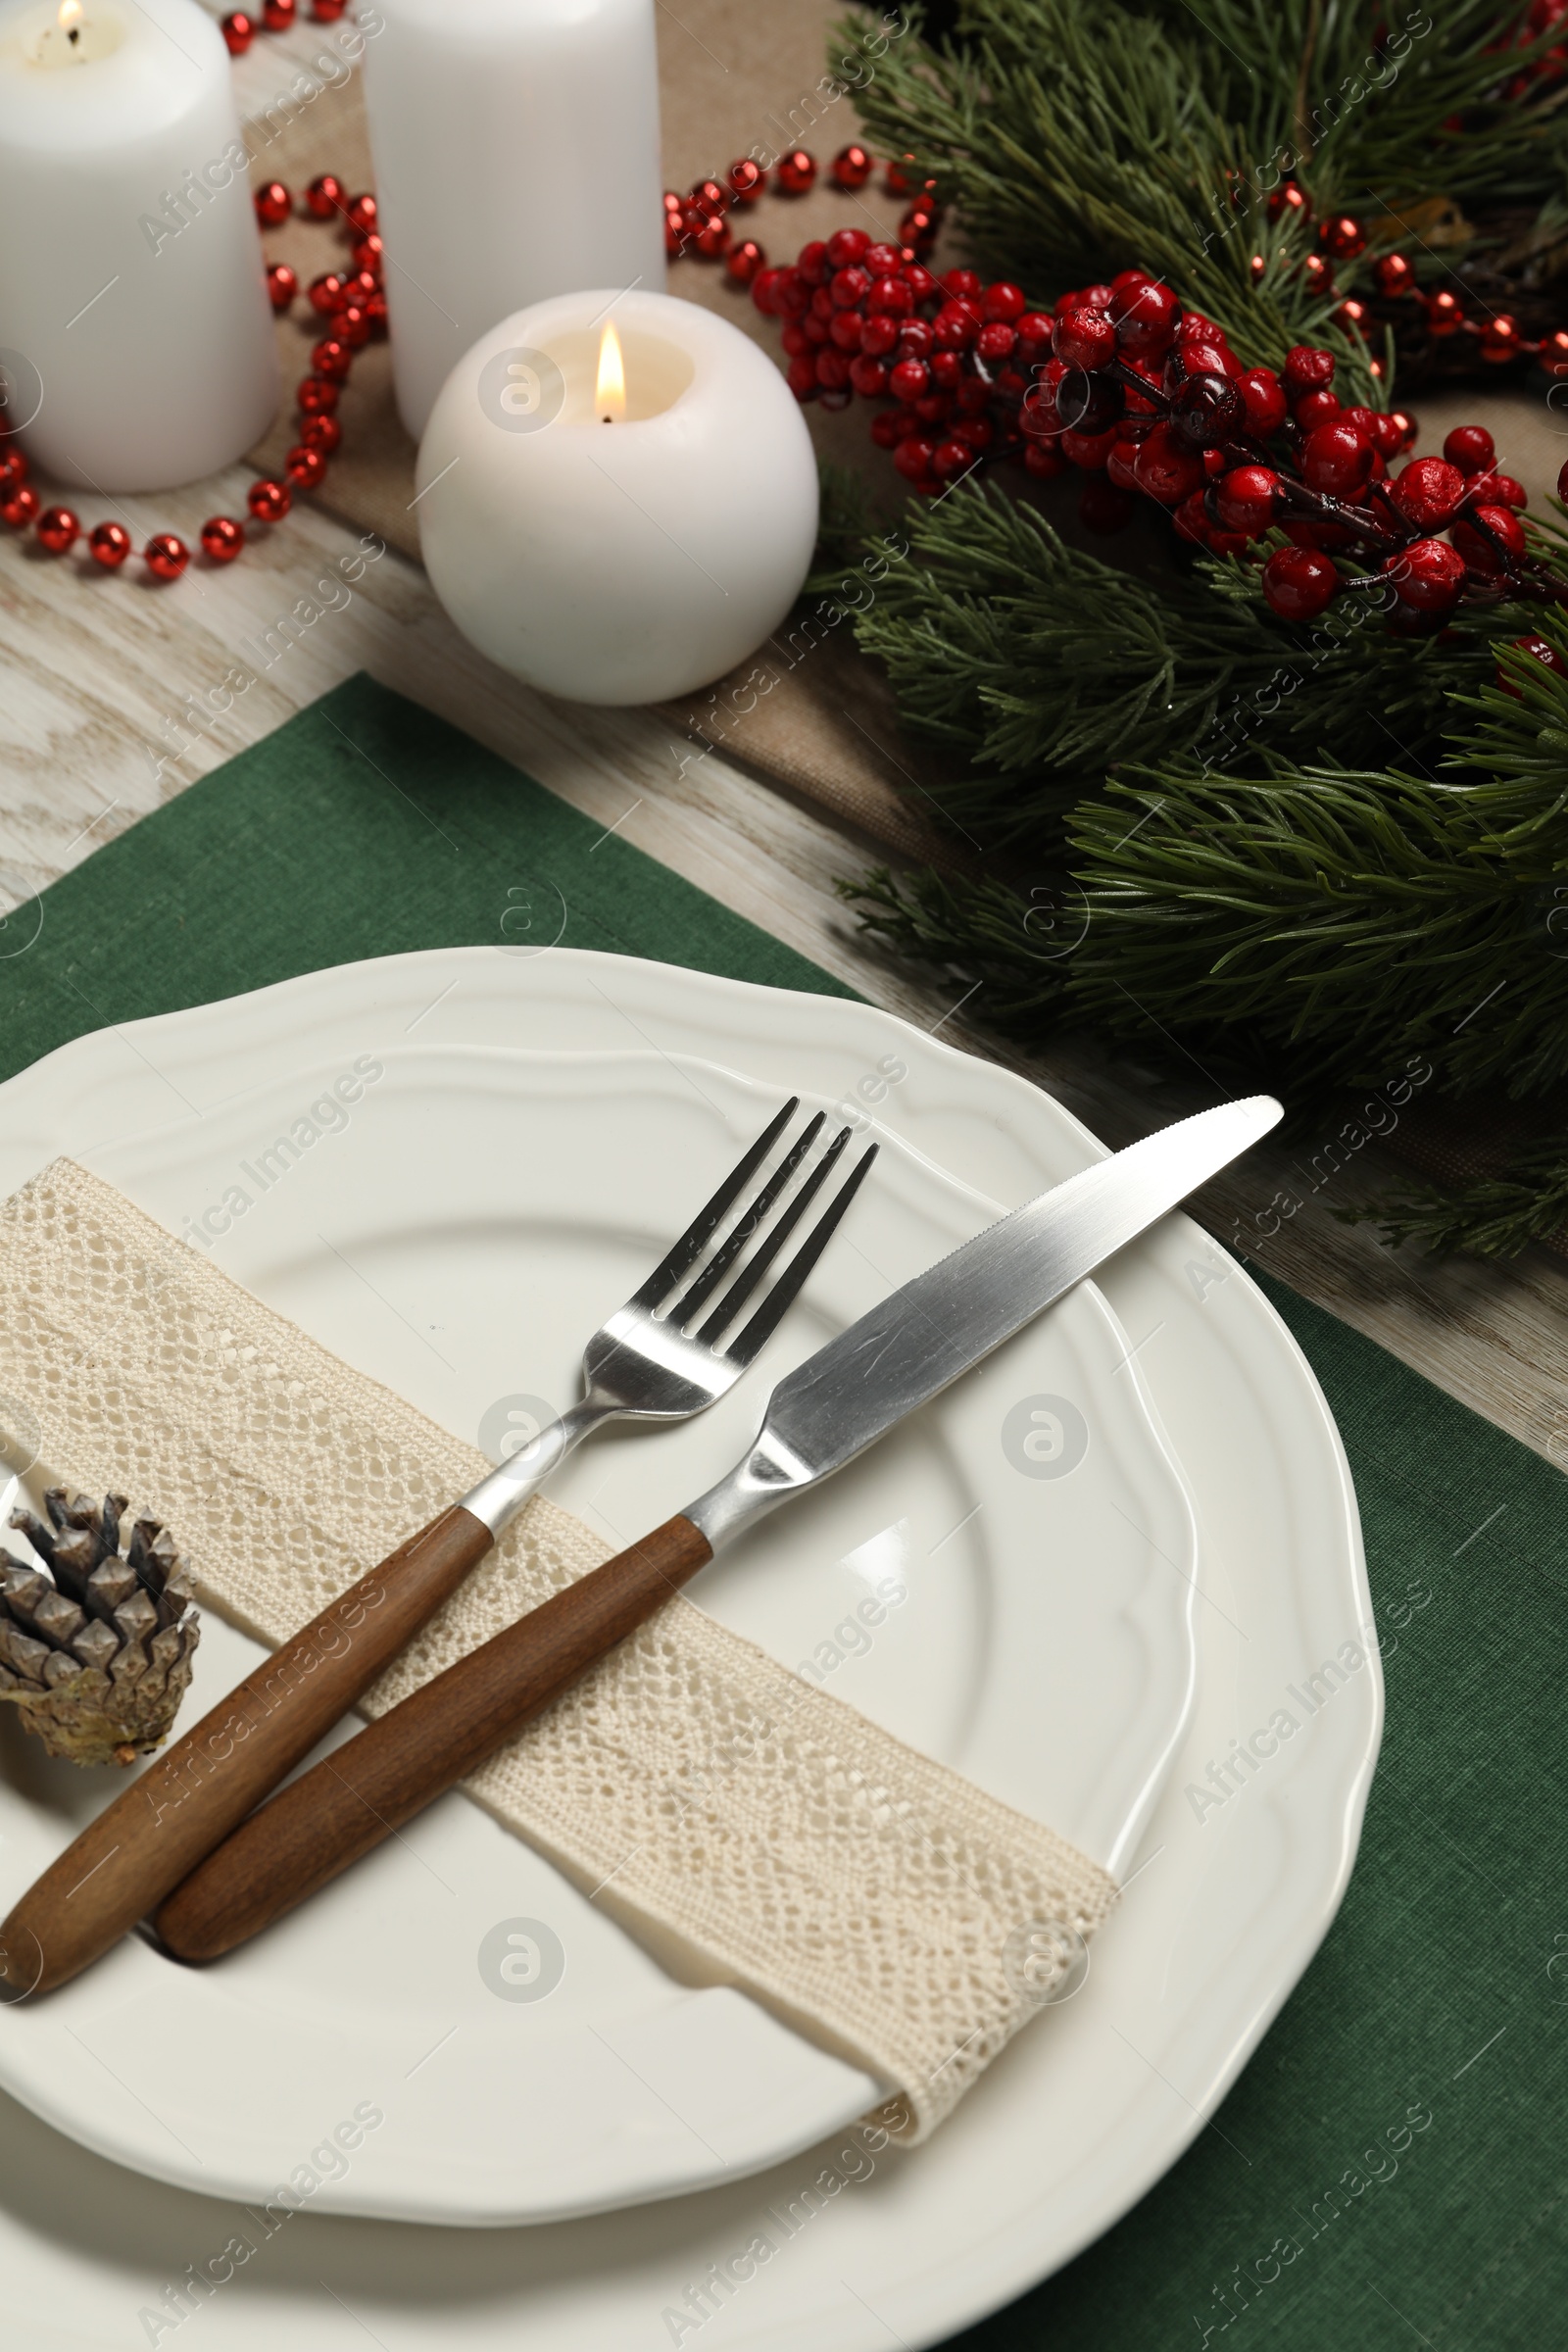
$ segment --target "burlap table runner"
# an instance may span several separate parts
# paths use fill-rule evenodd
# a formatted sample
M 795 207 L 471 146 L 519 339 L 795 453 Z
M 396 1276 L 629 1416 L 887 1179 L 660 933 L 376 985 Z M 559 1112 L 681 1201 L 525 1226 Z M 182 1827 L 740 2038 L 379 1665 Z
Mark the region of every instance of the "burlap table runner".
M 1014 2034 L 1057 1989 L 1115 1898 L 1114 1882 L 1069 1843 L 918 1752 L 678 1596 L 466 1783 L 466 1792 L 544 1852 L 693 1982 L 736 1984 L 812 2038 L 866 2069 L 899 2094 L 880 2120 L 911 2144 L 929 2134 Z M 32 1417 L 39 1463 L 74 1490 L 125 1493 L 173 1529 L 201 1597 L 268 1643 L 278 1644 L 486 1472 L 485 1456 L 334 1356 L 84 1168 L 62 1158 L 0 1206 L 0 1325 L 6 1330 L 5 1412 Z M 374 1716 L 609 1555 L 610 1547 L 572 1516 L 539 1496 L 362 1702 Z

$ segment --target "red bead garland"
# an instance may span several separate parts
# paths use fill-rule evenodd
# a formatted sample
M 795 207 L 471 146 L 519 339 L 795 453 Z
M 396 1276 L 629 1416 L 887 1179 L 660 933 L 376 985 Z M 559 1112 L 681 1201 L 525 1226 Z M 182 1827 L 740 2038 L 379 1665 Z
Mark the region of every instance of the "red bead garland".
M 1456 427 L 1441 460 L 1418 460 L 1390 482 L 1386 466 L 1416 435 L 1409 417 L 1341 405 L 1332 353 L 1300 345 L 1281 369 L 1243 369 L 1218 329 L 1141 269 L 1059 297 L 1052 311 L 1031 309 L 1023 289 L 959 268 L 935 277 L 921 259 L 941 224 L 936 186 L 911 154 L 886 163 L 888 192 L 913 198 L 895 244 L 853 225 L 803 247 L 793 268 L 769 268 L 760 242 L 735 232 L 727 216 L 761 195 L 767 174 L 752 158 L 663 202 L 666 251 L 724 260 L 727 275 L 781 323 L 789 383 L 799 398 L 841 409 L 856 395 L 883 402 L 870 430 L 911 487 L 934 496 L 983 463 L 1012 457 L 1041 479 L 1076 466 L 1085 474 L 1080 513 L 1093 530 L 1124 528 L 1139 492 L 1167 507 L 1179 535 L 1213 552 L 1237 554 L 1273 526 L 1292 540 L 1262 566 L 1263 594 L 1285 618 L 1314 618 L 1348 581 L 1339 565 L 1359 546 L 1396 588 L 1407 622 L 1438 621 L 1465 595 L 1568 595 L 1534 559 L 1513 512 L 1527 503 L 1520 484 L 1494 471 L 1495 445 L 1483 426 Z M 310 283 L 309 302 L 324 327 L 298 392 L 300 433 L 277 477 L 253 483 L 246 498 L 252 522 L 275 524 L 289 514 L 295 489 L 318 488 L 343 436 L 334 412 L 357 351 L 386 324 L 376 199 L 321 172 L 301 197 L 302 216 L 340 222 L 352 242 L 352 270 L 325 270 Z M 1550 372 L 1568 375 L 1568 331 L 1527 346 L 1511 318 L 1470 323 L 1445 288 L 1424 300 L 1432 332 L 1475 332 L 1489 360 L 1536 354 Z M 0 451 L 0 519 L 64 555 L 81 534 L 70 509 L 40 510 L 21 453 Z M 1319 251 L 1299 265 L 1333 298 L 1331 264 L 1354 261 L 1367 242 L 1359 222 L 1343 215 L 1319 224 Z M 200 533 L 208 561 L 229 564 L 244 550 L 244 525 L 214 515 Z M 778 194 L 804 194 L 818 177 L 814 158 L 795 148 L 772 168 Z M 190 563 L 183 541 L 162 532 L 143 551 L 154 578 L 176 579 Z M 88 555 L 109 569 L 124 564 L 132 545 L 122 525 L 105 522 L 87 534 Z M 863 187 L 876 167 L 867 149 L 852 142 L 829 168 L 835 186 Z M 1414 290 L 1414 268 L 1396 253 L 1372 265 L 1379 294 L 1392 300 Z M 290 309 L 300 282 L 288 264 L 272 263 L 267 280 L 274 312 Z M 281 181 L 256 192 L 258 219 L 279 225 L 294 201 Z M 257 24 L 238 11 L 222 22 L 230 52 L 242 55 Z M 273 30 L 294 22 L 294 0 L 270 0 L 261 22 Z M 1308 210 L 1301 191 L 1287 185 L 1270 211 Z M 318 23 L 340 17 L 343 0 L 313 0 Z M 1352 299 L 1335 315 L 1354 328 L 1366 314 Z

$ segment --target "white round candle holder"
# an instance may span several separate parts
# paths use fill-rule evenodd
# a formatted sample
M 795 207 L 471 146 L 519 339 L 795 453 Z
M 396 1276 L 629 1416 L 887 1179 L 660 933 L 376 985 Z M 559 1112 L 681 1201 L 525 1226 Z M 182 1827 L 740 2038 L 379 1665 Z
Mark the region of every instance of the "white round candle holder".
M 710 313 L 663 294 L 610 289 L 559 297 L 522 310 L 476 342 L 446 378 L 419 449 L 416 503 L 424 561 L 437 596 L 462 634 L 502 667 L 541 690 L 588 704 L 620 706 L 673 699 L 715 680 L 755 651 L 785 617 L 808 571 L 819 514 L 816 464 L 806 422 L 777 367 L 741 330 Z M 612 326 L 623 368 L 624 395 L 602 383 L 606 325 Z

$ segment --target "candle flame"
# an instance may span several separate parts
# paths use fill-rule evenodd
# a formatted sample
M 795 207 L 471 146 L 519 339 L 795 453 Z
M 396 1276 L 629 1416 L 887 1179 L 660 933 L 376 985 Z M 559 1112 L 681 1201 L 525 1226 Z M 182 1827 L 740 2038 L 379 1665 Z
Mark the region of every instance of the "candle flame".
M 60 0 L 58 15 L 58 23 L 60 29 L 69 33 L 79 24 L 84 12 L 81 0 Z
M 626 403 L 625 376 L 621 350 L 614 326 L 612 320 L 606 324 L 601 342 L 596 388 L 596 411 L 604 421 L 615 421 L 624 418 Z

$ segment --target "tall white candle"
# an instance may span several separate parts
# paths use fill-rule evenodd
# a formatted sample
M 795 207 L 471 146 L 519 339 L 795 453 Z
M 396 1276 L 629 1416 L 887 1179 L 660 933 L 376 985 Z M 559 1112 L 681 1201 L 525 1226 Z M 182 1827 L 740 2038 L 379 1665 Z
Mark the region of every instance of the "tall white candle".
M 608 290 L 559 297 L 503 322 L 466 355 L 444 384 L 419 452 L 416 504 L 425 567 L 448 615 L 483 653 L 531 684 L 587 704 L 621 705 L 665 700 L 713 681 L 754 651 L 783 621 L 809 568 L 818 519 L 817 466 L 800 408 L 771 358 L 729 320 L 666 295 Z
M 386 266 L 386 288 L 395 388 L 403 420 L 417 439 L 449 370 L 481 334 L 519 309 L 574 288 L 603 285 L 663 291 L 665 273 L 654 0 L 377 0 L 384 26 L 365 53 L 365 92 Z
M 199 478 L 234 461 L 267 430 L 280 392 L 274 335 L 226 49 L 215 22 L 192 0 L 28 0 L 0 9 L 0 393 L 4 417 L 45 471 L 77 486 L 120 492 L 160 489 Z

